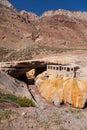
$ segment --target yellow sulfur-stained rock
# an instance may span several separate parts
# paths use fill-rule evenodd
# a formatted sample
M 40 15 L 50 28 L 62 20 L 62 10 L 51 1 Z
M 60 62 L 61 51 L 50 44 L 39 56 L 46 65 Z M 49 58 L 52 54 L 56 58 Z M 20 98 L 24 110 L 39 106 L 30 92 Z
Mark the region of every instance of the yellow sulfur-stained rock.
M 64 100 L 65 104 L 66 102 L 73 105 L 75 107 L 79 108 L 83 108 L 84 107 L 87 100 L 87 81 L 82 80 L 74 78 L 70 79 L 69 79 L 64 82 Z
M 40 87 L 38 87 L 38 89 L 42 96 L 46 98 L 48 100 L 52 102 L 54 102 L 55 105 L 59 106 L 63 101 L 63 89 L 62 91 L 63 87 L 63 81 L 64 83 L 63 77 L 58 78 L 50 79 L 49 79 L 45 81 L 45 82 L 40 85 Z
M 35 78 L 35 69 L 31 69 L 30 71 L 26 72 L 27 79 L 28 78 Z
M 47 80 L 48 73 L 45 71 L 44 72 L 38 75 L 35 79 L 35 84 L 38 88 L 42 82 L 43 83 L 46 79 Z
M 76 78 L 72 78 L 58 77 L 60 78 L 49 79 L 45 81 L 39 85 L 38 90 L 42 96 L 48 100 L 48 101 L 52 102 L 57 106 L 58 106 L 62 103 L 65 102 L 63 103 L 68 103 L 72 105 L 74 107 L 78 108 L 82 108 L 84 107 L 86 102 L 87 102 L 87 81 L 81 80 Z

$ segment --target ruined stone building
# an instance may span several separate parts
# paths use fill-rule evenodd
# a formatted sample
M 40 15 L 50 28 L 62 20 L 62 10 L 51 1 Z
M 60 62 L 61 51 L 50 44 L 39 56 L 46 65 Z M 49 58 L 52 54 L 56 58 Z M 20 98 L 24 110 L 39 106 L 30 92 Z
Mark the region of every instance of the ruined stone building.
M 74 64 L 75 65 L 55 65 L 51 64 L 53 65 L 47 65 L 47 71 L 50 73 L 55 73 L 57 77 L 58 76 L 62 76 L 60 75 L 71 77 L 77 77 L 76 71 L 79 69 L 79 66 Z

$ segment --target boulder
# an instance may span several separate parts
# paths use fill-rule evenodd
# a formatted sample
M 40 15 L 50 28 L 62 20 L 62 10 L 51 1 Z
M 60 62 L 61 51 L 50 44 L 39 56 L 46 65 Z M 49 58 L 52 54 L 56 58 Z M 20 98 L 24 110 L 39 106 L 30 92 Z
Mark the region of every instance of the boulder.
M 30 71 L 26 72 L 26 76 L 28 79 L 33 78 L 35 78 L 35 69 L 31 69 Z
M 25 83 L 14 78 L 4 72 L 1 71 L 0 74 L 0 92 L 2 93 L 14 95 L 20 97 L 24 97 L 31 98 L 31 95 L 27 88 L 27 85 Z

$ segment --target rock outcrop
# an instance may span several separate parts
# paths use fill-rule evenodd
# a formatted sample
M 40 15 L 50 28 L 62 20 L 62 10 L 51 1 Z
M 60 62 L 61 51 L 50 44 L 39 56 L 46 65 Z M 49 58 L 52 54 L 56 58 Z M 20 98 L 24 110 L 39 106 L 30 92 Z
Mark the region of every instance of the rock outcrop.
M 16 79 L 10 76 L 3 72 L 0 72 L 0 91 L 1 93 L 10 94 L 20 97 L 24 97 L 31 98 L 31 94 L 29 92 L 27 88 L 27 85 L 23 82 Z
M 35 69 L 31 69 L 30 71 L 26 72 L 26 76 L 28 79 L 33 78 L 35 78 Z
M 7 0 L 0 0 L 0 4 L 13 9 L 14 8 L 11 3 Z
M 27 20 L 25 21 L 30 21 L 37 20 L 39 17 L 35 14 L 31 12 L 28 12 L 24 10 L 23 10 L 21 11 L 20 12 L 21 16 L 22 16 Z
M 60 106 L 60 104 L 64 103 L 68 103 L 74 107 L 78 108 L 82 108 L 86 106 L 85 105 L 87 102 L 87 81 L 82 80 L 74 78 L 58 77 L 60 78 L 56 78 L 45 80 L 45 81 L 40 83 L 38 86 L 38 90 L 40 93 L 42 97 L 46 98 L 46 100 L 47 100 L 54 103 L 56 106 Z

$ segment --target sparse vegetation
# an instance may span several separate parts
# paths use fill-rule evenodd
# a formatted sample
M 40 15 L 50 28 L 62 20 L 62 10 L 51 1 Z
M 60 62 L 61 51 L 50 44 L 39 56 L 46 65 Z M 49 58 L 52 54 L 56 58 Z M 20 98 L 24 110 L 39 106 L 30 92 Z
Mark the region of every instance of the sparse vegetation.
M 16 52 L 17 51 L 12 51 L 14 52 L 10 53 L 8 57 L 6 57 L 6 52 L 7 54 L 10 52 L 7 51 L 4 53 L 5 50 L 3 50 L 4 55 L 3 56 L 3 61 L 7 61 L 18 60 L 24 60 L 24 58 L 27 60 L 31 60 L 33 57 L 33 55 L 38 56 L 40 56 L 40 54 L 44 54 L 47 55 L 51 54 L 51 55 L 64 52 L 78 50 L 82 50 L 87 51 L 87 48 L 60 48 L 54 47 L 43 45 L 40 43 L 39 43 L 35 45 L 27 48 L 25 49 L 20 50 Z
M 11 110 L 0 110 L 0 119 L 9 119 L 9 117 L 12 112 Z
M 69 111 L 74 114 L 76 114 L 81 113 L 81 109 L 71 108 L 69 108 Z
M 3 61 L 4 61 L 5 56 L 8 56 L 6 55 L 12 52 L 12 50 L 8 50 L 8 49 L 2 47 L 1 49 L 0 47 L 0 62 Z
M 0 94 L 0 100 L 2 100 L 11 101 L 16 103 L 18 98 L 19 97 L 13 96 L 15 95 L 4 94 Z
M 31 100 L 33 99 L 29 99 L 25 97 L 22 98 L 14 96 L 15 95 L 4 94 L 0 94 L 0 100 L 3 101 L 4 100 L 5 101 L 9 101 L 15 103 L 20 107 L 31 107 L 29 106 L 35 107 L 35 103 Z
M 25 97 L 23 98 L 19 98 L 17 99 L 17 103 L 22 107 L 31 107 L 29 106 L 35 107 L 35 104 L 32 100 Z
M 67 130 L 63 127 L 60 127 L 60 130 Z

